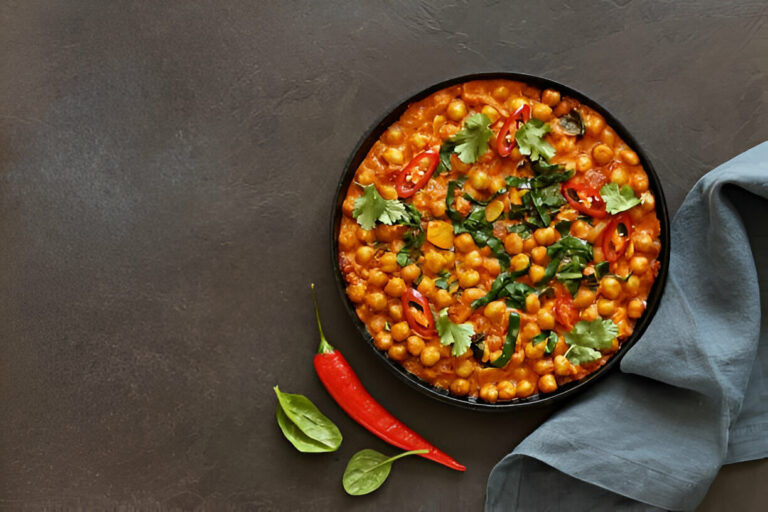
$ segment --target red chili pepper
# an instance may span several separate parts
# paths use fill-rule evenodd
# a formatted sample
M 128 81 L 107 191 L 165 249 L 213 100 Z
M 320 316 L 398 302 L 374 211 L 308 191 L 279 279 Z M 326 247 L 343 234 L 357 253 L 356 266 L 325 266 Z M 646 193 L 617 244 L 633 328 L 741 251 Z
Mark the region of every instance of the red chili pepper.
M 435 323 L 428 301 L 422 294 L 415 289 L 410 288 L 401 296 L 403 313 L 411 329 L 421 336 L 427 338 L 436 336 Z M 411 306 L 411 302 L 417 304 L 422 310 L 421 314 L 417 313 Z
M 439 154 L 432 150 L 427 150 L 415 156 L 406 167 L 401 170 L 396 179 L 396 190 L 399 198 L 407 198 L 412 196 L 428 182 L 437 167 L 439 163 Z M 417 165 L 422 159 L 426 159 L 430 162 L 428 168 L 424 171 L 419 171 Z M 424 172 L 416 181 L 413 181 L 414 174 Z
M 507 119 L 499 132 L 496 141 L 496 148 L 499 156 L 504 157 L 510 154 L 512 150 L 518 145 L 514 137 L 514 133 L 510 134 L 512 123 L 515 123 L 515 132 L 519 126 L 521 117 L 524 123 L 530 119 L 530 107 L 528 104 L 524 104 L 511 115 Z M 507 140 L 508 135 L 510 140 Z
M 570 205 L 579 212 L 597 218 L 603 218 L 608 215 L 605 204 L 597 189 L 595 189 L 584 183 L 577 183 L 570 181 L 562 184 L 561 189 L 562 194 Z
M 573 304 L 573 300 L 569 292 L 563 286 L 556 286 L 555 291 L 555 303 L 554 310 L 557 321 L 569 330 L 573 329 L 573 327 L 579 320 L 579 313 Z
M 313 296 L 316 316 L 321 340 L 317 353 L 314 358 L 314 367 L 319 378 L 331 396 L 352 418 L 372 433 L 392 445 L 405 450 L 426 449 L 430 451 L 418 455 L 459 471 L 465 471 L 466 467 L 432 445 L 392 415 L 369 394 L 342 354 L 328 343 L 323 332 L 313 285 Z
M 603 234 L 602 246 L 605 259 L 610 262 L 614 262 L 618 260 L 625 251 L 633 231 L 631 223 L 631 217 L 626 213 L 621 213 L 613 218 L 607 227 Z M 618 228 L 621 223 L 626 227 L 626 234 L 623 236 L 619 233 Z

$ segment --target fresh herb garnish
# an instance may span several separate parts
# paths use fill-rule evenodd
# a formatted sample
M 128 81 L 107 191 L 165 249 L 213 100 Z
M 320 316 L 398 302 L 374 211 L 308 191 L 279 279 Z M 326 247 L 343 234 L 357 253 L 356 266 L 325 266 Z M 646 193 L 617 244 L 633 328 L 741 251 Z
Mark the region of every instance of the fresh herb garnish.
M 445 308 L 439 312 L 436 327 L 442 345 L 447 346 L 452 346 L 451 352 L 454 357 L 462 356 L 470 346 L 472 337 L 475 334 L 473 325 L 470 323 L 456 324 L 451 321 L 448 316 L 448 308 Z
M 476 162 L 479 157 L 485 154 L 488 150 L 488 142 L 493 133 L 490 127 L 491 121 L 485 114 L 477 113 L 467 117 L 464 122 L 463 128 L 449 139 L 455 146 L 454 151 L 462 162 L 468 164 Z
M 548 161 L 555 156 L 556 150 L 551 144 L 544 140 L 544 136 L 551 131 L 550 125 L 534 118 L 532 118 L 521 126 L 515 133 L 515 137 L 521 154 L 528 156 L 531 162 L 537 161 L 541 158 Z
M 361 227 L 366 230 L 373 229 L 377 221 L 387 225 L 391 225 L 403 220 L 408 220 L 409 216 L 405 204 L 397 200 L 388 200 L 383 198 L 376 189 L 375 185 L 362 186 L 364 191 L 361 196 L 355 199 L 354 204 L 353 216 Z
M 570 135 L 579 136 L 584 135 L 585 131 L 585 126 L 581 116 L 577 110 L 573 109 L 567 114 L 560 118 L 560 125 L 563 130 Z
M 526 284 L 516 281 L 517 278 L 527 273 L 528 267 L 519 271 L 513 272 L 503 272 L 499 274 L 492 284 L 487 294 L 471 303 L 471 307 L 474 309 L 484 306 L 495 300 L 502 298 L 507 298 L 512 307 L 520 309 L 523 307 L 527 295 L 536 291 Z
M 521 223 L 506 226 L 507 232 L 512 233 L 516 233 L 524 240 L 528 238 L 532 235 L 532 229 L 528 225 L 523 222 L 519 222 Z
M 512 312 L 509 316 L 507 335 L 503 344 L 501 355 L 491 362 L 491 365 L 498 368 L 503 368 L 509 361 L 516 348 L 516 343 L 520 327 L 520 318 L 519 314 Z
M 602 357 L 602 353 L 596 350 L 586 347 L 574 345 L 568 349 L 564 355 L 570 362 L 577 365 L 590 363 L 595 361 Z
M 575 325 L 571 331 L 565 333 L 565 339 L 568 345 L 576 345 L 600 350 L 610 348 L 614 339 L 618 336 L 618 328 L 611 319 L 597 319 L 590 322 L 581 320 Z
M 567 220 L 563 220 L 555 224 L 555 229 L 559 232 L 562 237 L 566 236 L 570 233 L 570 229 L 572 222 Z
M 337 426 L 317 409 L 311 401 L 303 395 L 282 393 L 276 385 L 274 388 L 278 401 L 276 412 L 277 422 L 284 435 L 299 452 L 309 453 L 330 452 L 337 450 L 342 441 L 342 436 Z
M 508 186 L 517 188 L 519 190 L 528 190 L 530 191 L 521 197 L 522 205 L 511 205 L 508 216 L 511 220 L 524 219 L 527 224 L 535 229 L 549 226 L 552 218 L 566 202 L 562 195 L 559 183 L 566 181 L 572 177 L 573 171 L 561 172 L 563 173 L 542 174 L 532 178 L 525 178 L 510 176 L 505 179 Z
M 550 354 L 552 353 L 558 341 L 558 334 L 554 331 L 543 331 L 532 339 L 531 342 L 534 346 L 546 341 L 545 353 Z
M 600 191 L 600 194 L 605 203 L 607 212 L 612 215 L 628 210 L 635 206 L 640 204 L 641 200 L 635 196 L 634 191 L 629 185 L 624 185 L 619 189 L 618 183 L 610 183 L 603 186 Z
M 423 246 L 426 236 L 422 229 L 407 231 L 403 236 L 403 240 L 405 243 L 398 253 L 396 259 L 399 266 L 404 267 L 416 261 L 421 254 L 420 248 Z
M 448 270 L 443 270 L 438 274 L 440 277 L 434 281 L 435 286 L 442 289 L 448 289 L 450 284 L 449 279 L 453 276 Z
M 350 460 L 344 472 L 342 481 L 344 489 L 348 494 L 356 496 L 368 494 L 379 488 L 386 480 L 390 473 L 392 464 L 395 460 L 410 455 L 428 453 L 429 449 L 424 449 L 408 451 L 389 458 L 385 455 L 372 449 L 364 449 L 354 454 Z
M 547 248 L 547 255 L 551 259 L 545 270 L 543 278 L 537 284 L 544 284 L 550 281 L 553 277 L 557 277 L 559 281 L 563 282 L 570 292 L 574 294 L 583 276 L 583 271 L 586 266 L 593 258 L 593 248 L 587 241 L 568 235 L 562 238 Z

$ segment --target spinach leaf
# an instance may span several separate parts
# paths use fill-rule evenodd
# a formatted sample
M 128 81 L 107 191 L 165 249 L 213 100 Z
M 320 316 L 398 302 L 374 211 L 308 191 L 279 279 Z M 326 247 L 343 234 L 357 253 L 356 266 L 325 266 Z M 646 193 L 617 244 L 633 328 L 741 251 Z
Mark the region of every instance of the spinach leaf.
M 337 450 L 342 441 L 342 436 L 337 426 L 317 409 L 311 401 L 303 395 L 284 393 L 275 385 L 274 390 L 277 396 L 278 402 L 276 417 L 279 425 L 285 437 L 301 452 L 329 452 Z
M 570 232 L 570 228 L 572 224 L 572 222 L 567 220 L 562 220 L 555 225 L 555 229 L 560 233 L 561 237 L 567 236 Z
M 554 331 L 544 331 L 530 340 L 533 346 L 546 341 L 545 353 L 550 354 L 552 353 L 558 341 L 558 334 Z
M 402 453 L 393 457 L 389 457 L 372 449 L 364 449 L 353 455 L 344 472 L 342 480 L 343 486 L 347 493 L 354 496 L 365 495 L 379 488 L 386 480 L 391 470 L 392 463 L 398 459 L 410 455 L 428 453 L 428 449 L 415 450 Z
M 507 297 L 511 300 L 524 305 L 525 297 L 529 294 L 536 291 L 523 283 L 519 283 L 515 280 L 528 272 L 528 267 L 519 271 L 513 272 L 503 272 L 499 274 L 492 284 L 488 293 L 484 296 L 472 302 L 470 306 L 474 309 L 484 306 L 496 299 Z M 523 306 L 511 306 L 520 309 Z
M 520 327 L 520 318 L 519 314 L 512 312 L 509 316 L 507 335 L 503 344 L 501 355 L 491 362 L 491 365 L 498 368 L 503 368 L 509 361 L 516 348 L 516 343 Z
M 528 225 L 523 222 L 516 224 L 507 226 L 507 232 L 512 233 L 516 233 L 524 240 L 528 238 L 532 235 L 532 230 Z
M 570 135 L 579 136 L 584 135 L 585 131 L 585 126 L 581 116 L 577 110 L 573 109 L 567 114 L 560 118 L 560 125 L 563 130 Z
M 437 176 L 444 172 L 447 172 L 452 170 L 451 156 L 455 150 L 456 144 L 448 140 L 443 143 L 439 151 L 439 156 L 440 162 L 438 166 L 435 171 L 434 176 Z
M 404 233 L 403 240 L 405 243 L 398 253 L 396 259 L 399 266 L 404 267 L 411 263 L 415 262 L 421 254 L 420 248 L 423 246 L 426 238 L 424 231 L 419 228 Z

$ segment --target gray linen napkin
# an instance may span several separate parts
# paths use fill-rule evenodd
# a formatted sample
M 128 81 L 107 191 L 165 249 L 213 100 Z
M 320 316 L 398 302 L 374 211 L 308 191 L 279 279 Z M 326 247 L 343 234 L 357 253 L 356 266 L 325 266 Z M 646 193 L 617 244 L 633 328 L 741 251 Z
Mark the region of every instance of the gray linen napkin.
M 768 321 L 760 313 L 768 310 L 768 141 L 712 170 L 693 187 L 671 224 L 671 253 L 668 282 L 658 310 L 646 332 L 620 363 L 622 373 L 613 372 L 567 405 L 524 440 L 491 471 L 487 488 L 486 510 L 584 511 L 645 510 L 692 510 L 701 502 L 721 465 L 768 456 Z

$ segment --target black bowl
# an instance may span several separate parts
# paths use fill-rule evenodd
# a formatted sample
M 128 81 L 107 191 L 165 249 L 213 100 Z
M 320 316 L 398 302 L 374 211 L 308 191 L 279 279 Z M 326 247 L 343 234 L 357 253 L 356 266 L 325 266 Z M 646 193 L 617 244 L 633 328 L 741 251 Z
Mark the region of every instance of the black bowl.
M 339 183 L 332 212 L 331 249 L 335 277 L 348 312 L 353 322 L 378 358 L 402 381 L 432 398 L 468 409 L 492 411 L 500 411 L 551 403 L 584 389 L 617 365 L 623 356 L 642 335 L 657 309 L 666 281 L 670 250 L 668 210 L 658 176 L 641 147 L 619 120 L 614 117 L 608 110 L 582 93 L 552 80 L 520 73 L 504 72 L 494 72 L 466 75 L 450 79 L 431 86 L 409 97 L 391 110 L 368 131 L 358 144 L 348 161 Z M 565 96 L 573 97 L 601 114 L 618 135 L 635 150 L 649 178 L 649 187 L 656 199 L 656 213 L 661 225 L 660 239 L 662 244 L 659 272 L 648 297 L 646 310 L 635 326 L 634 332 L 622 345 L 618 352 L 601 368 L 584 378 L 561 386 L 555 392 L 543 395 L 536 394 L 526 398 L 492 404 L 477 399 L 452 396 L 446 390 L 433 386 L 410 373 L 374 346 L 372 338 L 363 322 L 357 317 L 353 304 L 345 292 L 346 284 L 338 262 L 338 236 L 342 215 L 341 206 L 347 190 L 357 169 L 374 143 L 389 126 L 399 119 L 409 105 L 447 87 L 468 81 L 490 79 L 505 79 L 523 82 L 542 89 L 551 88 L 558 90 Z

